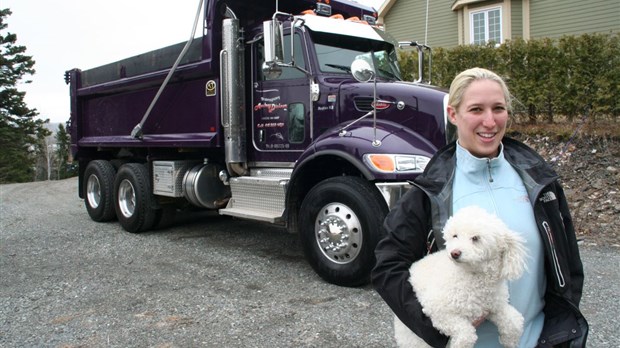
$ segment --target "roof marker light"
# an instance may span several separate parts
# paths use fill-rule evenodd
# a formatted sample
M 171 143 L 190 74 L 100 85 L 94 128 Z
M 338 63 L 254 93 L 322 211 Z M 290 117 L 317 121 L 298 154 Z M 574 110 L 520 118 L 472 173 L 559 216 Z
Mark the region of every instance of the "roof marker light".
M 328 1 L 326 4 L 318 2 L 317 2 L 315 11 L 317 14 L 326 16 L 330 16 L 332 15 L 332 11 L 331 7 Z

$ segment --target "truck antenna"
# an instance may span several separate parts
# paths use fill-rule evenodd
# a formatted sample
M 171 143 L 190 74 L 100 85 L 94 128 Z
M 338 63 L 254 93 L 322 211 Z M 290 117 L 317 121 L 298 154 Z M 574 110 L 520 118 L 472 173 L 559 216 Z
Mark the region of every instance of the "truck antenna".
M 131 133 L 131 137 L 138 139 L 142 139 L 143 135 L 143 126 L 145 122 L 148 118 L 154 106 L 173 74 L 177 68 L 180 62 L 185 55 L 189 48 L 194 38 L 203 3 L 203 0 L 199 0 L 199 3 L 194 22 L 192 28 L 191 34 L 189 39 L 182 50 L 174 64 L 168 73 L 164 81 L 152 101 L 144 115 L 139 124 L 134 127 Z

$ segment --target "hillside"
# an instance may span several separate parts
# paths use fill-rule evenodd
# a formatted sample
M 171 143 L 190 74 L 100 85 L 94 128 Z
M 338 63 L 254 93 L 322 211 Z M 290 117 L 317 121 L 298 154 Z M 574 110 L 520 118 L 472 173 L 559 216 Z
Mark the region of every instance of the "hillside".
M 620 247 L 620 137 L 603 137 L 592 135 L 580 135 L 558 140 L 553 137 L 542 135 L 530 135 L 513 132 L 510 136 L 523 141 L 538 151 L 545 159 L 551 163 L 560 176 L 568 199 L 578 238 L 582 239 L 585 244 L 593 245 Z

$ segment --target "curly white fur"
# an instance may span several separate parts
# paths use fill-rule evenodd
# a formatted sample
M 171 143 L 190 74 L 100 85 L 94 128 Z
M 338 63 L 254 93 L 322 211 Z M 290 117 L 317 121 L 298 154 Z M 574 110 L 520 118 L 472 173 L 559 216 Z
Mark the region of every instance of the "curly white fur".
M 506 281 L 519 278 L 525 269 L 525 252 L 523 239 L 515 233 L 509 230 L 499 218 L 476 206 L 461 209 L 447 221 L 443 233 L 447 248 L 426 256 L 413 264 L 410 269 L 410 281 L 425 313 L 439 331 L 450 337 L 449 347 L 473 347 L 477 339 L 476 330 L 472 322 L 484 316 L 498 327 L 500 335 L 500 343 L 506 347 L 517 347 L 523 328 L 524 317 L 507 301 L 509 296 Z M 394 325 L 396 341 L 400 348 L 429 347 L 426 343 L 405 326 L 399 319 L 395 318 Z

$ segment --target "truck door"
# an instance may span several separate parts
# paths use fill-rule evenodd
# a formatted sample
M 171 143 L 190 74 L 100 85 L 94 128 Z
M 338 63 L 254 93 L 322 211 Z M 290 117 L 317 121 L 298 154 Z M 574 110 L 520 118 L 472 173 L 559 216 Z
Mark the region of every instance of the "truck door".
M 251 161 L 257 161 L 294 162 L 311 141 L 310 130 L 310 120 L 311 110 L 309 77 L 302 71 L 295 68 L 283 68 L 280 76 L 273 78 L 266 76 L 262 71 L 262 66 L 264 62 L 264 49 L 263 40 L 254 41 L 252 49 L 253 57 L 252 63 L 254 72 L 253 76 L 252 97 L 253 102 L 251 111 L 252 117 L 251 126 L 253 149 L 248 155 Z M 295 34 L 295 60 L 297 65 L 306 69 L 306 56 L 301 35 Z M 290 62 L 290 36 L 285 34 L 285 61 Z

